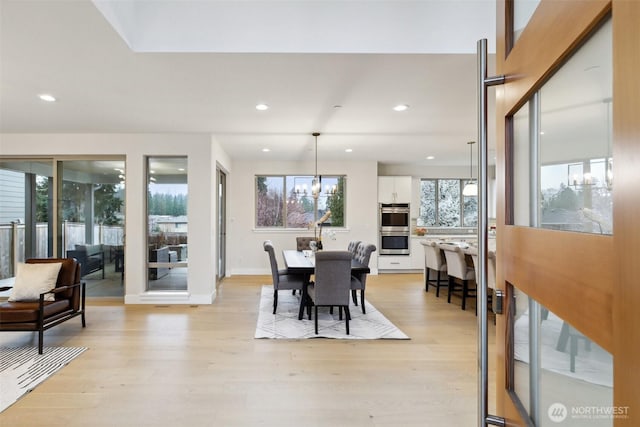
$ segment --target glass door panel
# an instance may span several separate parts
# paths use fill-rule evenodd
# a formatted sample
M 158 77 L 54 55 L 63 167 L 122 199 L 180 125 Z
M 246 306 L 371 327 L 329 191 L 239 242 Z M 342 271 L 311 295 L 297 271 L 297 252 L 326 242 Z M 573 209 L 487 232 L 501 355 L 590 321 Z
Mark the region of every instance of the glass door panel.
M 514 224 L 558 230 L 602 234 L 613 234 L 613 197 L 612 118 L 612 42 L 611 21 L 608 20 L 542 87 L 513 117 L 513 200 Z
M 53 256 L 53 169 L 51 160 L 0 160 L 0 279 L 13 277 L 15 264 L 29 258 L 44 258 Z
M 541 0 L 513 0 L 513 37 L 514 43 L 518 40 L 522 32 L 525 28 L 530 20 Z
M 124 296 L 125 188 L 125 160 L 65 160 L 58 162 L 59 177 L 63 177 L 59 186 L 58 211 L 61 252 L 65 256 L 76 258 L 80 262 L 82 279 L 87 283 L 87 296 L 96 297 Z
M 616 415 L 612 411 L 623 412 L 624 408 L 613 408 L 613 359 L 612 355 L 585 336 L 568 322 L 521 291 L 514 287 L 515 300 L 513 350 L 513 388 L 520 403 L 536 426 L 551 426 L 560 424 L 564 426 L 611 426 Z
M 147 291 L 187 291 L 188 255 L 188 219 L 187 212 L 188 192 L 187 157 L 147 157 L 147 241 L 148 245 L 147 256 L 148 272 Z

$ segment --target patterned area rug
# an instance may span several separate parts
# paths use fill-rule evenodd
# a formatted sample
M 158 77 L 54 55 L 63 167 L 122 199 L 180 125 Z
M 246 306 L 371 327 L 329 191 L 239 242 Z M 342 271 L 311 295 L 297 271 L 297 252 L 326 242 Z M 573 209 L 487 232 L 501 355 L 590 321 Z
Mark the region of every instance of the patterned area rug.
M 350 329 L 350 335 L 346 334 L 345 320 L 339 320 L 338 309 L 334 307 L 334 313 L 330 315 L 328 307 L 320 307 L 318 311 L 319 330 L 316 336 L 314 327 L 313 310 L 311 321 L 306 315 L 306 310 L 303 320 L 298 320 L 300 301 L 299 292 L 292 296 L 292 291 L 279 291 L 277 313 L 273 315 L 273 287 L 265 284 L 262 288 L 255 338 L 290 339 L 324 338 L 347 339 L 410 339 L 372 305 L 365 300 L 367 314 L 363 314 L 360 306 L 350 305 L 351 319 L 349 323 Z
M 17 401 L 21 396 L 30 391 L 87 349 L 83 347 L 44 347 L 44 354 L 39 355 L 36 347 L 26 347 L 8 348 L 2 347 L 0 351 L 0 413 Z

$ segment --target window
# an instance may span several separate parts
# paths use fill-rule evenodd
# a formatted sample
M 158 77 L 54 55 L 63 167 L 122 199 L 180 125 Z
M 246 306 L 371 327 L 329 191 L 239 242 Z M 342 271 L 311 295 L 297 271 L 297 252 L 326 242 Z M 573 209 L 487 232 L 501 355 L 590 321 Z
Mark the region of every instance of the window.
M 417 222 L 417 226 L 436 227 L 477 227 L 478 215 L 477 197 L 473 196 L 463 196 L 462 191 L 468 180 L 460 179 L 422 179 L 420 189 L 420 206 L 419 215 Z
M 344 203 L 344 198 L 346 186 L 345 176 L 320 176 L 320 183 L 321 191 L 316 200 L 313 196 L 311 191 L 313 180 L 313 176 L 293 175 L 285 176 L 256 176 L 256 227 L 263 228 L 307 228 L 310 223 L 319 219 L 330 209 L 331 215 L 325 225 L 341 227 L 345 226 Z

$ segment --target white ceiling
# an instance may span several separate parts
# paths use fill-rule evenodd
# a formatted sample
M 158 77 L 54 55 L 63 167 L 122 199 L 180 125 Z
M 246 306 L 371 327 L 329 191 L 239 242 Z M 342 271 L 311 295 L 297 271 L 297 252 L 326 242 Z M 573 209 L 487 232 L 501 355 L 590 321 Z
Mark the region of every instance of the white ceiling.
M 319 155 L 325 160 L 340 160 L 348 156 L 391 164 L 468 165 L 468 140 L 476 140 L 476 41 L 481 38 L 495 40 L 495 1 L 311 1 L 191 1 L 97 2 L 108 17 L 109 22 L 89 0 L 63 1 L 0 1 L 0 132 L 71 133 L 192 132 L 213 134 L 232 158 L 252 160 L 265 159 L 298 160 L 312 157 L 313 131 L 319 131 Z M 51 93 L 59 99 L 54 103 L 44 103 L 37 98 L 38 93 Z M 411 105 L 407 112 L 394 112 L 391 107 L 400 103 Z M 306 10 L 310 20 L 307 26 L 295 21 Z M 261 101 L 272 107 L 262 113 L 253 107 Z M 289 43 L 296 33 L 303 42 Z M 436 160 L 426 161 L 426 155 L 434 155 Z M 339 18 L 331 26 L 332 13 Z M 387 36 L 374 37 L 376 31 Z M 238 19 L 248 14 L 252 19 Z

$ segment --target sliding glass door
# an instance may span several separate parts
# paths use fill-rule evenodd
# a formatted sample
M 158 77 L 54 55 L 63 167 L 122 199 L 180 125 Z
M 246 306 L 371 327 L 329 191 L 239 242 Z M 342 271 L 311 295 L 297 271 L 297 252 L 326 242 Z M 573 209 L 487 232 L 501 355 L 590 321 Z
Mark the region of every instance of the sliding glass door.
M 59 252 L 62 256 L 75 257 L 81 264 L 81 274 L 87 285 L 87 296 L 124 296 L 125 190 L 125 160 L 108 160 L 63 160 L 57 162 L 59 180 L 58 181 L 58 232 Z
M 80 261 L 82 278 L 87 284 L 87 296 L 124 296 L 124 253 L 125 159 L 104 159 L 60 160 L 50 159 L 0 160 L 0 279 L 13 277 L 15 264 L 28 258 L 73 257 Z

